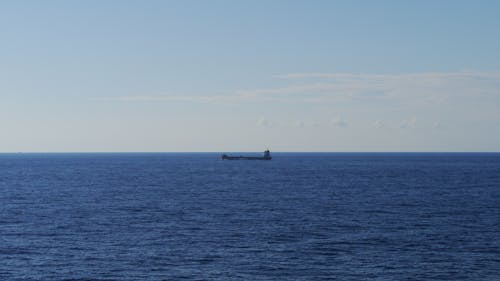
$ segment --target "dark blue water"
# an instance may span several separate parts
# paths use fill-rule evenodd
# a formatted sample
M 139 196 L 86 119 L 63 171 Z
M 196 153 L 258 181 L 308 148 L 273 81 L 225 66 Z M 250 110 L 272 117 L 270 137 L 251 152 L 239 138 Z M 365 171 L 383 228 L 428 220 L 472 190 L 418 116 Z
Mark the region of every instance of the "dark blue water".
M 216 154 L 0 154 L 0 280 L 500 280 L 500 154 L 285 154 L 274 154 L 273 161 L 220 161 Z

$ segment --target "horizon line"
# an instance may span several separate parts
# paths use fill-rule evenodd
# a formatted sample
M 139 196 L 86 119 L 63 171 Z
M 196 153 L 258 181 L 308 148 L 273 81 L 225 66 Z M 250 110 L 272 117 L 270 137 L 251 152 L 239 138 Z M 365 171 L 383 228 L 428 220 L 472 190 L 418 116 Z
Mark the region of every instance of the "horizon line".
M 261 153 L 261 151 L 29 151 L 7 152 L 1 152 L 0 150 L 0 154 L 189 154 L 204 153 L 208 154 L 217 153 Z M 270 151 L 273 153 L 340 153 L 399 153 L 500 153 L 500 151 Z

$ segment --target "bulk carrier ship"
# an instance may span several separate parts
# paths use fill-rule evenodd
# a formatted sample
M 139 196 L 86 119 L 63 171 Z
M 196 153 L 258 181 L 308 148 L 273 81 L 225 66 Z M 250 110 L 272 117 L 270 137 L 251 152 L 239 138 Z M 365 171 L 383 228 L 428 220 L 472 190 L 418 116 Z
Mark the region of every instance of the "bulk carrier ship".
M 272 158 L 269 150 L 265 150 L 264 153 L 264 155 L 260 157 L 244 156 L 231 156 L 226 154 L 222 154 L 221 156 L 221 160 L 271 160 Z

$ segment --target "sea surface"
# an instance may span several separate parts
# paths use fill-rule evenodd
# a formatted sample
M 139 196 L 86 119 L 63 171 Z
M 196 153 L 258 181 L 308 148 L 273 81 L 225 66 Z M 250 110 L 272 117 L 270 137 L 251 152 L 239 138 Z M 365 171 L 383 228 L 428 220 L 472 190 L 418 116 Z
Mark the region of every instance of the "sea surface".
M 273 153 L 273 161 L 221 161 L 216 153 L 141 153 L 135 154 L 0 154 L 0 280 L 500 280 L 500 154 L 460 153 Z

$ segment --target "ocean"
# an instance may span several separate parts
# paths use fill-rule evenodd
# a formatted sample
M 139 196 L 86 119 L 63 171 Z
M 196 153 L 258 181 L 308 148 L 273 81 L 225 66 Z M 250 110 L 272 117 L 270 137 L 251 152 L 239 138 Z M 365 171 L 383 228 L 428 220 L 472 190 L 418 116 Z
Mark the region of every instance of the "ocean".
M 500 153 L 273 153 L 272 161 L 221 161 L 216 153 L 92 153 L 86 154 L 0 154 L 0 280 L 500 280 Z

